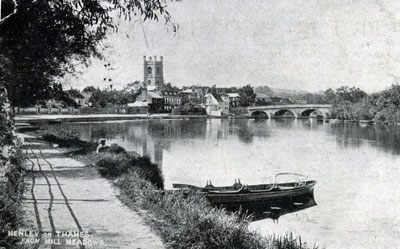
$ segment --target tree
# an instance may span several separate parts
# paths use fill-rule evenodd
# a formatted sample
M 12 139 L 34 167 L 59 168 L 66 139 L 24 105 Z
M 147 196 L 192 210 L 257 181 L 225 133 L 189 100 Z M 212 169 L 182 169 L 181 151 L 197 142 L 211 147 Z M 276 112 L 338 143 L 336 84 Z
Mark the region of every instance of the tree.
M 94 86 L 88 86 L 84 88 L 83 91 L 83 92 L 88 93 L 94 92 L 96 89 Z
M 351 103 L 355 103 L 359 101 L 363 98 L 367 96 L 367 94 L 363 91 L 358 88 L 352 87 L 350 88 L 346 86 L 344 86 L 337 89 L 336 92 L 335 102 L 338 103 L 342 101 L 350 101 Z
M 256 94 L 254 92 L 253 87 L 249 86 L 251 85 L 246 85 L 238 90 L 239 94 L 239 104 L 242 106 L 246 107 L 252 105 L 255 101 Z
M 57 0 L 17 0 L 18 5 L 16 13 L 0 25 L 0 84 L 7 87 L 12 105 L 24 106 L 35 104 L 37 100 L 49 97 L 49 93 L 54 79 L 74 70 L 74 65 L 71 60 L 87 63 L 91 56 L 101 57 L 101 53 L 96 45 L 104 38 L 108 30 L 114 28 L 112 19 L 109 15 L 110 11 L 115 10 L 129 19 L 133 15 L 140 16 L 146 19 L 158 20 L 161 15 L 167 24 L 171 19 L 166 9 L 166 0 L 129 0 L 125 1 L 109 0 L 107 4 L 99 0 L 73 0 L 69 1 Z
M 306 93 L 306 94 L 303 95 L 303 94 L 300 95 L 300 99 L 304 101 L 308 104 L 322 104 L 327 103 L 327 101 L 324 97 L 326 96 L 319 94 Z
M 176 92 L 180 90 L 178 87 L 174 86 L 169 82 L 166 84 L 165 84 L 161 87 L 162 89 L 162 91 L 174 91 Z
M 71 97 L 75 97 L 73 95 L 78 93 L 80 95 L 79 91 L 78 91 L 74 89 L 69 90 L 72 92 L 64 91 L 61 83 L 54 83 L 52 89 L 50 89 L 49 99 L 50 98 L 52 98 L 63 103 L 63 105 L 72 106 L 76 106 L 76 104 L 73 98 Z
M 324 92 L 324 93 L 328 102 L 330 103 L 334 101 L 332 100 L 334 100 L 336 95 L 335 96 L 335 91 L 330 88 L 328 89 Z
M 383 91 L 379 94 L 378 103 L 381 107 L 392 105 L 398 108 L 400 107 L 400 86 L 398 85 L 392 85 L 390 88 Z

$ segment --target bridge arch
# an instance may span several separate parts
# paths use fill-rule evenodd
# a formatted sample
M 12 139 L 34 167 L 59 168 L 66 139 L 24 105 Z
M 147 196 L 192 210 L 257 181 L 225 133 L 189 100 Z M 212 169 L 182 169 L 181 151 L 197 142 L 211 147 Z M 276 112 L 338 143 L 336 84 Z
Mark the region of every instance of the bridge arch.
M 268 119 L 270 118 L 267 112 L 263 111 L 259 110 L 261 111 L 255 111 L 251 112 L 250 117 L 255 118 L 263 118 Z
M 276 118 L 283 117 L 295 118 L 297 117 L 295 112 L 291 110 L 287 109 L 281 109 L 277 110 L 274 114 L 274 117 L 278 117 Z M 286 115 L 289 114 L 289 116 Z
M 311 114 L 315 112 L 317 116 L 318 118 L 318 116 L 322 116 L 323 118 L 327 118 L 329 117 L 329 113 L 325 112 L 322 112 L 324 111 L 319 109 L 313 108 L 309 108 L 311 109 L 302 110 L 304 111 L 300 112 L 300 116 L 303 117 L 310 117 Z
M 315 112 L 319 115 L 325 118 L 329 118 L 331 115 L 331 110 L 332 106 L 329 104 L 285 104 L 283 105 L 275 105 L 255 106 L 251 106 L 247 107 L 249 117 L 260 116 L 262 115 L 265 116 L 265 114 L 270 118 L 281 117 L 288 112 L 292 114 L 296 118 L 308 118 L 311 113 Z

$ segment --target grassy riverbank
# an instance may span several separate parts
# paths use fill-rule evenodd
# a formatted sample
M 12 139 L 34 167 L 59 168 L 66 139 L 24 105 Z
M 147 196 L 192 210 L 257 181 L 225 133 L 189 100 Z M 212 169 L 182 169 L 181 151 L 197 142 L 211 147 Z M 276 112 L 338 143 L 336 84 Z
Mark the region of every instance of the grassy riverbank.
M 55 134 L 45 134 L 42 138 L 53 143 L 60 141 L 59 146 L 67 148 L 68 153 L 86 162 L 92 162 L 103 176 L 111 179 L 121 192 L 121 199 L 127 206 L 142 213 L 146 218 L 147 223 L 152 227 L 163 240 L 167 248 L 182 249 L 190 248 L 205 249 L 222 249 L 226 248 L 251 249 L 263 248 L 288 249 L 308 248 L 307 244 L 301 242 L 300 238 L 294 238 L 290 235 L 282 237 L 265 237 L 254 231 L 250 230 L 248 226 L 250 222 L 249 218 L 237 213 L 232 213 L 211 206 L 206 199 L 197 193 L 184 191 L 163 191 L 163 174 L 158 165 L 151 162 L 149 158 L 132 153 L 110 151 L 99 154 L 94 154 L 95 143 L 87 147 L 85 142 L 75 142 L 78 138 L 65 133 L 61 135 Z
M 22 160 L 23 156 L 20 150 L 17 150 L 9 159 L 9 164 L 4 179 L 0 181 L 0 247 L 11 248 L 19 248 L 17 244 L 19 238 L 13 237 L 9 237 L 7 233 L 8 231 L 17 230 L 21 222 L 22 211 L 21 208 L 23 191 L 25 186 L 24 181 L 24 176 L 26 172 L 23 166 Z
M 210 206 L 205 198 L 195 192 L 177 191 L 159 191 L 151 184 L 132 171 L 116 179 L 115 183 L 121 190 L 123 201 L 130 207 L 134 209 L 141 209 L 147 211 L 147 221 L 152 227 L 162 238 L 168 248 L 181 249 L 191 248 L 206 249 L 259 249 L 264 248 L 285 249 L 293 249 L 308 248 L 306 244 L 301 242 L 299 238 L 294 238 L 290 235 L 282 237 L 277 237 L 273 236 L 265 237 L 256 232 L 249 229 L 249 221 L 248 217 L 235 213 L 226 212 L 224 209 L 214 208 Z

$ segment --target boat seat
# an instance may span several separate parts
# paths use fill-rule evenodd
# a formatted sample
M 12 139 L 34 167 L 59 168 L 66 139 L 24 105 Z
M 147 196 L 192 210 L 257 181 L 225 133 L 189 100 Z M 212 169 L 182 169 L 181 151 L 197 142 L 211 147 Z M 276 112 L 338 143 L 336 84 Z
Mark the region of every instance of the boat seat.
M 291 187 L 278 186 L 277 188 L 281 190 L 287 190 L 295 188 L 293 187 L 289 186 Z

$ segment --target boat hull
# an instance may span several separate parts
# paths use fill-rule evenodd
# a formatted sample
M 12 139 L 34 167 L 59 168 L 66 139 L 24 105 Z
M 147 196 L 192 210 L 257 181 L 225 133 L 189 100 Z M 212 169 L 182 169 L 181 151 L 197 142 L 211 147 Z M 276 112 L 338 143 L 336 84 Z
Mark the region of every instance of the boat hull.
M 229 210 L 236 211 L 236 210 L 245 209 L 249 211 L 256 211 L 260 209 L 262 210 L 271 207 L 278 207 L 292 203 L 298 201 L 300 204 L 303 199 L 308 197 L 313 198 L 314 188 L 316 181 L 308 181 L 305 186 L 301 187 L 297 187 L 289 189 L 279 189 L 267 191 L 249 191 L 227 192 L 212 192 L 204 193 L 206 198 L 214 205 L 219 207 L 223 207 Z

